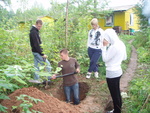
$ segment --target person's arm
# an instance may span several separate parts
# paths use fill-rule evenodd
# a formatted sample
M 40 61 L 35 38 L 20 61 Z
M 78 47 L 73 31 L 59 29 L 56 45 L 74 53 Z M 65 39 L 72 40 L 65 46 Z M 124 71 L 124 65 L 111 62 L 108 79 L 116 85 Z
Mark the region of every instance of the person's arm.
M 124 45 L 125 49 L 124 51 L 125 51 L 123 60 L 126 60 L 127 59 L 126 46 Z M 124 44 L 124 43 L 123 43 Z
M 90 45 L 90 35 L 91 29 L 88 34 L 87 46 L 88 48 Z
M 99 44 L 100 47 L 98 48 L 102 48 L 103 46 L 104 34 L 104 30 L 102 29 L 100 29 L 101 36 L 100 37 L 100 46 Z
M 58 66 L 58 67 L 62 68 L 61 69 L 58 73 L 57 75 L 62 74 L 62 70 L 63 66 L 59 61 Z
M 33 45 L 34 47 L 38 53 L 42 56 L 45 55 L 41 52 L 43 52 L 43 49 L 41 48 L 39 40 L 38 41 L 39 37 L 38 34 L 36 32 L 32 32 L 31 35 L 33 43 L 32 47 Z
M 107 51 L 106 48 L 106 46 L 102 48 L 102 58 L 104 62 L 108 62 L 110 60 L 115 56 L 116 52 L 116 48 L 115 48 L 112 46 L 109 47 Z
M 62 71 L 62 69 L 59 73 L 58 71 L 59 74 L 54 74 L 52 75 L 52 79 L 56 79 L 56 76 L 60 74 Z M 58 67 L 61 67 L 62 68 L 60 64 L 61 63 L 58 63 Z
M 75 60 L 75 64 L 76 72 L 79 73 L 80 73 L 80 66 L 76 59 Z

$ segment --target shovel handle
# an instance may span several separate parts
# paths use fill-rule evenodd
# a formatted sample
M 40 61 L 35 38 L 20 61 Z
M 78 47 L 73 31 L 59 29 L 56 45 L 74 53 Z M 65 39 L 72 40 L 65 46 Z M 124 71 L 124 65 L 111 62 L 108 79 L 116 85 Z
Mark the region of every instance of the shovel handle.
M 71 75 L 76 74 L 77 74 L 77 72 L 74 72 L 70 73 L 62 75 L 56 76 L 56 78 L 58 78 Z M 52 77 L 49 78 L 52 79 Z

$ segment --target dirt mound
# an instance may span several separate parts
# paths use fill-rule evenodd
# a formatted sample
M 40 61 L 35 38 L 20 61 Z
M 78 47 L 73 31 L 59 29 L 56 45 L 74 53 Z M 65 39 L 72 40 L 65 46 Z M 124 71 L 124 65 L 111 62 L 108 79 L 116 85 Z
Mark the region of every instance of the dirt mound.
M 38 102 L 37 104 L 33 103 L 33 105 L 32 109 L 38 111 L 45 113 L 79 113 L 79 110 L 74 106 L 70 104 L 68 104 L 59 100 L 58 99 L 48 95 L 44 93 L 36 88 L 32 87 L 28 87 L 30 88 L 24 88 L 17 90 L 11 94 L 9 95 L 10 99 L 11 100 L 6 100 L 2 101 L 2 105 L 7 107 L 8 109 L 7 108 L 8 113 L 21 113 L 21 110 L 20 109 L 13 111 L 12 110 L 12 106 L 17 106 L 21 104 L 21 101 L 17 101 L 16 98 L 16 96 L 21 96 L 19 95 L 24 94 L 32 97 L 36 99 L 40 99 L 44 101 L 44 103 L 42 102 Z

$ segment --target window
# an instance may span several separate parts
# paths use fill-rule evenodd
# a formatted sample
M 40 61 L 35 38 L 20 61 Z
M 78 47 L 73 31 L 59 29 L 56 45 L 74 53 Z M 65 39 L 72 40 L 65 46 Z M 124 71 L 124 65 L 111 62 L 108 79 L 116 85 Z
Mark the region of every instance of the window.
M 113 15 L 109 15 L 111 16 L 107 16 L 106 19 L 106 26 L 113 26 Z
M 132 12 L 130 15 L 130 26 L 133 26 L 134 24 L 134 16 Z

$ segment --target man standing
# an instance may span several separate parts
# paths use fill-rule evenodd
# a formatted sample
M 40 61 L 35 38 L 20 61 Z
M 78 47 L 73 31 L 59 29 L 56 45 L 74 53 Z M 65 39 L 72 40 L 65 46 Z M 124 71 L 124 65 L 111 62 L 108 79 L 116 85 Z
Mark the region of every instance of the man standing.
M 78 82 L 77 77 L 74 73 L 73 75 L 64 76 L 63 79 L 64 93 L 65 91 L 66 101 L 67 103 L 71 101 L 70 99 L 70 95 L 72 91 L 74 98 L 74 104 L 77 105 L 80 103 L 79 96 L 79 86 Z M 75 72 L 79 73 L 80 72 L 80 68 L 78 63 L 76 59 L 74 58 L 69 57 L 69 53 L 67 49 L 62 49 L 60 52 L 60 58 L 63 60 L 58 63 L 58 67 L 61 67 L 62 68 L 61 72 L 63 73 L 61 74 L 66 74 Z M 53 75 L 52 78 L 55 79 L 56 77 L 56 75 Z
M 34 65 L 36 69 L 36 71 L 39 71 L 39 67 L 38 64 L 43 65 L 46 63 L 46 71 L 49 72 L 51 71 L 51 67 L 50 63 L 47 59 L 47 54 L 46 56 L 43 52 L 43 50 L 41 46 L 42 42 L 40 37 L 39 35 L 39 31 L 42 27 L 42 20 L 37 20 L 35 25 L 33 25 L 30 31 L 30 35 L 29 33 L 30 39 L 30 46 L 31 44 L 32 51 L 34 58 Z M 38 74 L 35 72 L 35 74 L 34 79 L 38 79 L 40 78 Z

